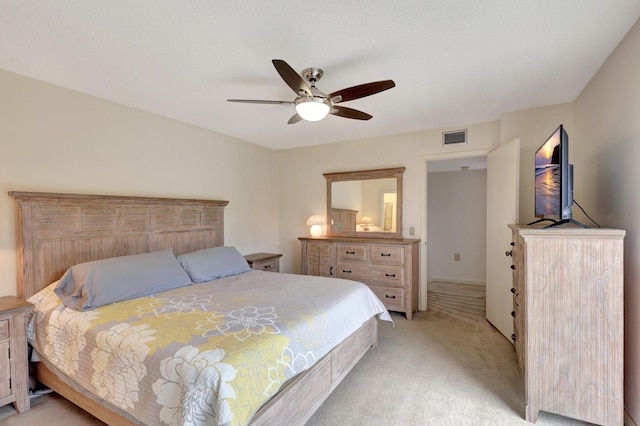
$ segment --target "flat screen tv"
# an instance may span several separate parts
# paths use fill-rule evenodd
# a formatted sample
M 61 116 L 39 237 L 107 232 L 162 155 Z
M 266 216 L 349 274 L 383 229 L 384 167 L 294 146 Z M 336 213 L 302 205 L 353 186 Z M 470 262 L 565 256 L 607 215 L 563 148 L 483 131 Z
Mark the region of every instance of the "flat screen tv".
M 562 124 L 548 137 L 548 138 L 536 152 L 535 157 L 535 217 L 542 218 L 532 223 L 544 221 L 551 221 L 553 226 L 571 222 L 578 224 L 572 218 L 573 192 L 573 167 L 569 162 L 568 136 Z

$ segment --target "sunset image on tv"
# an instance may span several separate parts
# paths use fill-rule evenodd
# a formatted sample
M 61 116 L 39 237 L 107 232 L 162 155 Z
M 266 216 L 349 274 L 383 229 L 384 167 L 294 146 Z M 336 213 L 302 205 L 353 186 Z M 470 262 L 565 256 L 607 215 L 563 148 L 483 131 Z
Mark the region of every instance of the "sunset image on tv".
M 560 132 L 556 131 L 549 139 L 536 153 L 535 158 L 535 211 L 536 215 L 559 215 L 560 193 Z

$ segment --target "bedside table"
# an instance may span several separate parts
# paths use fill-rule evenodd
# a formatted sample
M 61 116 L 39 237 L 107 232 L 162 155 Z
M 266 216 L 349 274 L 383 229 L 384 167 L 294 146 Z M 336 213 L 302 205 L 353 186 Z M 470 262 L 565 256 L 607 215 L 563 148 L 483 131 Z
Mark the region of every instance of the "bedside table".
M 282 257 L 282 254 L 265 253 L 255 253 L 248 255 L 244 256 L 247 261 L 252 269 L 257 270 L 276 272 L 279 272 L 279 258 Z
M 0 297 L 0 407 L 12 402 L 19 413 L 30 410 L 30 400 L 28 392 L 28 364 L 26 330 L 26 315 L 33 308 L 32 304 L 12 296 Z

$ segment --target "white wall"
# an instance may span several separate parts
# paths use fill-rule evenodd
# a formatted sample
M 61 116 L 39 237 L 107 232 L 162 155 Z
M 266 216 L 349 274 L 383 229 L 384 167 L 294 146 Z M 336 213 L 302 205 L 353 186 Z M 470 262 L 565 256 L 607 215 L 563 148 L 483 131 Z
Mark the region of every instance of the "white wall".
M 640 310 L 638 306 L 640 300 L 640 193 L 638 189 L 640 178 L 640 20 L 632 28 L 584 90 L 575 102 L 576 139 L 581 143 L 576 168 L 581 174 L 582 196 L 593 217 L 605 227 L 621 228 L 627 231 L 624 247 L 625 283 L 625 408 L 636 424 L 640 424 Z
M 487 189 L 486 185 L 487 173 L 486 169 L 428 173 L 427 189 L 428 198 L 427 211 L 427 223 L 429 239 L 428 246 L 428 282 L 444 280 L 474 284 L 484 284 L 486 277 L 486 199 Z M 454 261 L 454 253 L 460 253 L 460 261 Z
M 279 251 L 278 208 L 277 187 L 278 181 L 277 152 L 219 134 L 0 70 L 0 295 L 16 295 L 16 204 L 7 194 L 10 190 L 191 198 L 229 200 L 225 216 L 225 235 L 227 244 L 236 246 L 242 252 Z

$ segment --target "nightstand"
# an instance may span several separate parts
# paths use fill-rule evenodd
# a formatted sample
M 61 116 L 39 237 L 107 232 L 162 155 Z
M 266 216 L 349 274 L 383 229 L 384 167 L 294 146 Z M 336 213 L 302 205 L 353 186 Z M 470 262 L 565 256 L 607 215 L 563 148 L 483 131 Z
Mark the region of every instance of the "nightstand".
M 28 392 L 28 364 L 26 330 L 26 317 L 29 311 L 33 308 L 33 304 L 12 296 L 0 297 L 0 407 L 13 402 L 15 409 L 20 413 L 30 409 L 30 400 Z
M 263 253 L 253 253 L 255 254 L 246 255 L 245 258 L 249 264 L 250 267 L 255 270 L 269 271 L 274 272 L 279 272 L 279 259 L 283 254 Z

